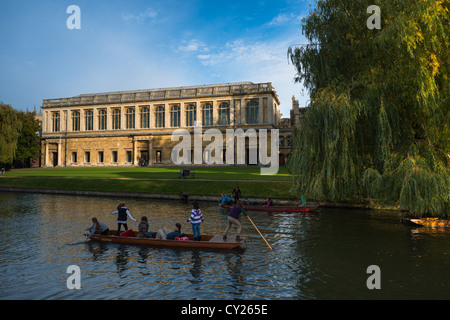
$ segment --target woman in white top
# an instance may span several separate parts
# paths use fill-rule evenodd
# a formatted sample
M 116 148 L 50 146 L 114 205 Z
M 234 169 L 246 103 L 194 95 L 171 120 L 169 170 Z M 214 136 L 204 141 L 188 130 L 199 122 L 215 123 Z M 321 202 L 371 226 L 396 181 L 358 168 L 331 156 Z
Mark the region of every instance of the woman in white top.
M 122 204 L 119 204 L 116 211 L 112 212 L 112 214 L 118 214 L 118 221 L 117 219 L 118 225 L 117 236 L 120 235 L 120 230 L 122 225 L 124 225 L 125 230 L 128 230 L 127 221 L 127 217 L 129 217 L 134 221 L 136 221 L 136 219 L 132 217 L 128 208 L 126 206 L 125 208 L 125 203 L 120 203 Z

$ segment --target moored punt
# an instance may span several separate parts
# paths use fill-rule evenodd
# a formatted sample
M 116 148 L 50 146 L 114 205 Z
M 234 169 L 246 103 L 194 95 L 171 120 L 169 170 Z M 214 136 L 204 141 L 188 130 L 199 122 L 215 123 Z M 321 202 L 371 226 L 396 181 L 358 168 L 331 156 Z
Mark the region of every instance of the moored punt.
M 450 220 L 444 220 L 437 218 L 416 218 L 418 219 L 413 218 L 405 219 L 405 220 L 409 220 L 411 222 L 416 225 L 430 227 L 450 227 Z
M 260 206 L 244 205 L 243 208 L 246 211 L 256 211 L 277 212 L 309 212 L 314 210 L 318 208 L 320 206 L 318 205 L 282 205 L 264 206 Z M 224 205 L 221 207 L 231 209 L 233 205 Z
M 116 236 L 116 230 L 110 230 L 108 235 L 101 235 L 95 234 L 90 237 L 91 240 L 105 242 L 110 242 L 142 245 L 157 246 L 170 247 L 193 248 L 223 249 L 232 249 L 244 244 L 246 237 L 241 237 L 241 241 L 236 241 L 235 236 L 229 236 L 225 241 L 222 236 L 204 235 L 201 236 L 201 241 L 185 240 L 166 240 L 151 238 L 140 238 L 136 237 L 138 232 L 134 231 L 134 237 Z M 189 239 L 193 239 L 193 235 L 187 235 Z M 152 236 L 155 237 L 155 232 Z

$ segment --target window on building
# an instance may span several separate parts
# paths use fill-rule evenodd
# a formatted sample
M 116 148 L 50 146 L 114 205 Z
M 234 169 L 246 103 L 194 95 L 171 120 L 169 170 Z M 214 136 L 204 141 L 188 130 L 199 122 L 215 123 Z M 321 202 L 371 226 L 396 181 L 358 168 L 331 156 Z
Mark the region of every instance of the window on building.
M 140 121 L 140 128 L 149 128 L 150 126 L 150 117 L 149 108 L 147 107 L 143 107 L 141 108 Z
M 157 150 L 156 153 L 155 162 L 160 163 L 162 162 L 162 154 L 161 150 Z
M 60 130 L 60 116 L 59 112 L 56 112 L 52 113 L 52 131 L 55 132 L 59 132 Z
M 230 106 L 227 102 L 223 102 L 219 105 L 218 112 L 218 118 L 219 116 L 218 123 L 220 125 L 229 125 L 230 123 Z
M 117 163 L 118 161 L 118 152 L 116 151 L 112 151 L 112 157 L 111 162 L 113 163 Z
M 155 108 L 155 127 L 158 128 L 164 128 L 165 126 L 165 110 L 164 106 L 159 106 Z
M 72 152 L 72 163 L 77 163 L 77 152 Z
M 80 112 L 78 111 L 73 111 L 72 114 L 72 131 L 80 131 Z
M 202 106 L 202 125 L 207 126 L 212 126 L 213 124 L 213 108 L 212 104 L 207 103 Z
M 287 139 L 287 147 L 291 147 L 292 141 L 292 136 L 288 136 Z
M 125 113 L 126 119 L 126 129 L 134 129 L 135 127 L 135 109 L 133 108 L 130 108 L 126 109 L 126 115 Z
M 186 113 L 186 118 L 185 116 L 186 122 L 186 126 L 194 126 L 196 120 L 196 106 L 193 104 L 189 104 L 186 108 L 185 115 Z
M 132 151 L 126 151 L 126 162 L 131 163 L 132 161 Z
M 87 151 L 85 153 L 85 163 L 90 163 L 90 153 L 91 152 Z
M 177 105 L 173 105 L 170 110 L 170 123 L 171 127 L 179 127 L 180 125 L 180 107 Z
M 85 112 L 85 130 L 88 131 L 92 131 L 93 129 L 93 111 L 89 110 Z
M 98 154 L 98 161 L 99 163 L 103 163 L 104 161 L 104 153 L 103 151 L 99 151 Z
M 114 109 L 112 115 L 112 128 L 113 130 L 117 130 L 121 128 L 121 110 L 119 109 Z
M 249 124 L 254 124 L 258 123 L 258 102 L 254 101 L 251 101 L 247 103 L 246 110 L 246 123 Z
M 284 147 L 284 138 L 285 137 L 281 136 L 279 138 L 279 147 L 282 148 Z
M 103 109 L 99 111 L 98 119 L 99 121 L 98 126 L 99 130 L 107 130 L 107 110 Z

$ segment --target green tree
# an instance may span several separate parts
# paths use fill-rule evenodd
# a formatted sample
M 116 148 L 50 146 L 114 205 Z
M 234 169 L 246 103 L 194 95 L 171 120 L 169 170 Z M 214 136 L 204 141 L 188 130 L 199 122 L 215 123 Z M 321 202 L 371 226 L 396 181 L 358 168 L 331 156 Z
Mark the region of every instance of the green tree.
M 296 79 L 307 87 L 311 96 L 310 108 L 295 135 L 295 148 L 288 165 L 295 177 L 294 191 L 313 199 L 339 201 L 369 196 L 384 203 L 398 205 L 419 214 L 430 213 L 437 215 L 449 215 L 450 176 L 449 169 L 450 142 L 449 119 L 449 28 L 448 1 L 435 1 L 395 0 L 391 1 L 341 0 L 320 0 L 316 7 L 302 22 L 302 30 L 310 44 L 290 48 L 288 54 L 298 73 Z M 367 29 L 366 22 L 368 16 L 365 9 L 374 3 L 381 8 L 381 29 Z
M 35 158 L 39 156 L 41 148 L 40 141 L 40 137 L 38 132 L 41 128 L 40 127 L 39 121 L 35 119 L 35 112 L 26 112 L 18 111 L 17 114 L 18 119 L 21 121 L 22 125 L 18 138 L 17 148 L 14 159 L 14 167 L 22 166 L 31 158 Z
M 0 101 L 0 163 L 8 165 L 12 163 L 17 146 L 18 136 L 19 138 L 19 132 L 21 128 L 21 123 L 17 116 L 16 112 L 10 105 L 4 104 Z

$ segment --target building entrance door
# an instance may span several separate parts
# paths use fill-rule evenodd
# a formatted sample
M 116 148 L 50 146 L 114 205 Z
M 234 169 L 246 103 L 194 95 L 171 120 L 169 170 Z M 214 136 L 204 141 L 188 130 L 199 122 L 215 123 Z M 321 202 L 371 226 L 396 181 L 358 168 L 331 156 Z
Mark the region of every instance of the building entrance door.
M 140 154 L 140 166 L 148 166 L 149 164 L 149 152 L 147 151 L 141 151 Z
M 58 164 L 58 152 L 52 152 L 53 158 L 53 167 L 56 167 Z

